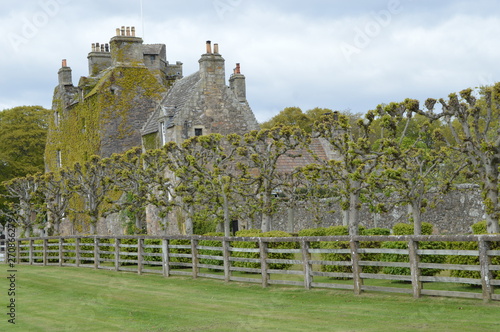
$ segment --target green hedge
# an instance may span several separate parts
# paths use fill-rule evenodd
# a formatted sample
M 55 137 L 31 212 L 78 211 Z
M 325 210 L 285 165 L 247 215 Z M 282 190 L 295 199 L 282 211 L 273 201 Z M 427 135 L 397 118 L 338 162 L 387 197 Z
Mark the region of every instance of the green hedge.
M 447 258 L 449 264 L 470 265 L 479 265 L 479 257 L 475 256 L 459 256 L 449 255 Z M 450 250 L 478 250 L 478 242 L 448 242 L 447 245 Z M 451 270 L 450 276 L 460 278 L 470 278 L 479 279 L 481 278 L 480 271 L 473 271 Z M 481 221 L 472 225 L 472 229 L 475 235 L 483 234 L 487 234 L 486 221 Z M 500 242 L 495 242 L 490 245 L 490 250 L 500 250 Z M 494 265 L 500 265 L 500 257 L 492 257 L 491 264 Z M 493 271 L 491 276 L 495 279 L 500 279 L 500 271 Z
M 215 250 L 202 249 L 198 250 L 199 255 L 203 255 L 218 256 L 223 257 L 223 252 L 220 250 Z M 218 260 L 214 259 L 202 258 L 200 260 L 200 264 L 223 266 L 224 262 L 223 259 Z M 199 246 L 222 247 L 222 242 L 214 240 L 202 240 L 198 242 Z M 224 236 L 224 233 L 216 232 L 212 232 L 202 235 L 204 236 Z M 219 271 L 219 269 L 209 269 L 212 270 Z
M 300 231 L 299 230 L 298 236 L 301 237 L 326 236 L 326 229 L 328 228 L 322 227 L 318 227 L 320 228 L 304 229 Z M 320 246 L 319 242 L 312 242 L 314 243 L 310 243 L 310 248 L 316 249 L 320 248 Z
M 186 249 L 182 248 L 169 248 L 169 252 L 171 253 L 180 254 L 191 254 L 191 247 Z M 187 257 L 170 257 L 170 262 L 187 263 L 192 263 L 192 259 Z M 178 240 L 171 240 L 169 244 L 172 245 L 186 245 L 190 246 L 192 242 L 188 239 L 180 239 Z M 172 265 L 172 268 L 188 268 L 188 267 Z
M 272 231 L 263 233 L 259 230 L 244 230 L 236 232 L 236 236 L 241 237 L 291 237 L 292 235 L 286 232 L 280 231 Z M 268 243 L 268 249 L 291 249 L 298 248 L 299 244 L 296 242 L 277 242 L 273 243 Z M 258 242 L 238 241 L 232 242 L 232 247 L 237 248 L 254 248 L 258 250 L 259 246 Z M 260 259 L 260 252 L 232 252 L 233 257 L 249 258 Z M 268 259 L 292 259 L 295 257 L 293 253 L 268 253 Z M 233 262 L 233 266 L 237 267 L 254 268 L 261 268 L 260 262 Z M 271 263 L 268 268 L 272 269 L 281 270 L 290 268 L 293 264 L 277 263 Z
M 414 228 L 412 224 L 397 223 L 393 228 L 393 235 L 414 235 Z M 409 255 L 391 254 L 381 254 L 381 260 L 387 262 L 409 262 Z M 446 263 L 446 255 L 422 255 L 420 258 L 420 262 L 425 263 Z M 411 275 L 410 268 L 396 267 L 384 267 L 383 272 L 387 274 L 400 275 Z M 443 242 L 419 242 L 419 249 L 446 249 L 447 245 Z M 408 249 L 408 244 L 404 241 L 397 241 L 393 242 L 387 242 L 383 243 L 382 248 L 395 249 Z M 433 231 L 433 226 L 429 223 L 424 222 L 422 225 L 422 235 L 431 235 Z M 441 269 L 421 269 L 421 275 L 426 276 L 433 276 L 441 272 Z
M 321 253 L 321 260 L 330 261 L 351 261 L 351 255 L 348 253 L 344 254 L 336 253 Z M 336 241 L 334 242 L 320 242 L 320 249 L 350 249 L 350 245 L 348 241 Z M 348 226 L 333 226 L 326 229 L 325 236 L 338 236 L 349 235 Z M 352 266 L 321 265 L 322 272 L 352 273 Z M 390 230 L 381 228 L 367 229 L 360 225 L 359 229 L 360 235 L 386 235 L 390 234 Z M 365 261 L 380 261 L 380 254 L 376 253 L 366 253 L 364 254 L 360 254 L 360 260 Z M 361 248 L 381 248 L 381 242 L 375 241 L 363 241 L 359 244 Z M 381 269 L 381 267 L 373 266 L 362 266 L 362 273 L 378 273 Z

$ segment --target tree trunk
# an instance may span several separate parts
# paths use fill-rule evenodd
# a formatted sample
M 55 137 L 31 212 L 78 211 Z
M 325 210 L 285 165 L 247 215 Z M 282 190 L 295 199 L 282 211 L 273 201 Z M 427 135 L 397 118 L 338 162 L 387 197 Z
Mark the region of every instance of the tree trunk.
M 408 206 L 408 211 L 410 215 L 413 220 L 414 228 L 414 235 L 421 235 L 422 231 L 421 222 L 421 204 L 420 199 L 419 199 L 412 201 Z
M 188 209 L 188 213 L 186 217 L 185 224 L 186 231 L 186 235 L 193 235 L 193 223 L 192 219 L 193 211 L 194 210 L 193 206 L 190 206 Z
M 263 200 L 262 223 L 261 228 L 262 232 L 267 232 L 271 230 L 271 213 L 270 215 L 271 207 L 271 203 L 272 197 L 271 199 L 270 194 L 265 193 L 264 196 Z
M 359 221 L 359 194 L 355 191 L 354 190 L 349 194 L 350 198 L 349 213 L 348 212 L 349 222 L 349 235 L 359 235 L 359 227 L 358 229 Z
M 226 192 L 223 189 L 222 192 L 223 201 L 224 221 L 224 236 L 229 237 L 230 235 L 230 221 L 229 208 L 229 204 Z
M 498 178 L 499 174 L 498 170 L 498 166 L 486 164 L 485 169 L 485 175 L 484 184 L 486 193 L 485 206 L 486 211 L 486 215 L 487 233 L 500 233 L 499 221 L 500 211 L 498 196 Z

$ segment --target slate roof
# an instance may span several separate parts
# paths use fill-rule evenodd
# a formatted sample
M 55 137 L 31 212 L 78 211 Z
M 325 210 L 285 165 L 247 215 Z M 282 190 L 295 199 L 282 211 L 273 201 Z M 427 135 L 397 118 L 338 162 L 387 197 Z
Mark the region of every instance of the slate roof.
M 162 50 L 165 46 L 164 44 L 143 44 L 142 46 L 143 54 L 148 55 L 157 55 L 161 54 Z
M 173 122 L 174 118 L 177 113 L 185 104 L 195 91 L 197 83 L 200 81 L 200 76 L 199 71 L 193 74 L 176 81 L 166 94 L 159 107 L 156 108 L 143 127 L 142 131 L 142 135 L 145 135 L 158 132 L 158 118 L 165 114 L 170 118 L 170 122 Z M 173 124 L 171 123 L 167 123 L 167 128 Z

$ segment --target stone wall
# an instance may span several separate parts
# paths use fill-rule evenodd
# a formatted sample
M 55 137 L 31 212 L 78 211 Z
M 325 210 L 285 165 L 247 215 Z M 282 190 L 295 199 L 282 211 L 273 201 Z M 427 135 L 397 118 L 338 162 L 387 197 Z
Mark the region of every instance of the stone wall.
M 429 207 L 426 212 L 422 214 L 422 221 L 431 223 L 434 227 L 435 234 L 464 234 L 471 233 L 471 225 L 485 219 L 481 194 L 478 187 L 473 185 L 461 185 L 455 190 L 445 195 L 437 201 L 435 207 Z M 294 211 L 295 216 L 293 226 L 290 225 L 288 215 L 288 209 L 284 206 L 274 217 L 272 228 L 292 232 L 297 232 L 303 229 L 319 227 L 326 227 L 338 225 L 342 225 L 343 219 L 343 214 L 341 210 L 337 205 L 332 208 L 337 212 L 330 214 L 326 214 L 321 223 L 315 223 L 310 213 L 309 214 L 303 206 Z M 380 227 L 385 228 L 392 228 L 394 224 L 402 222 L 408 224 L 408 212 L 406 206 L 401 206 L 390 209 L 389 213 L 381 214 L 372 214 L 365 205 L 361 211 L 360 216 L 362 225 L 368 228 Z M 260 227 L 257 223 L 253 227 Z

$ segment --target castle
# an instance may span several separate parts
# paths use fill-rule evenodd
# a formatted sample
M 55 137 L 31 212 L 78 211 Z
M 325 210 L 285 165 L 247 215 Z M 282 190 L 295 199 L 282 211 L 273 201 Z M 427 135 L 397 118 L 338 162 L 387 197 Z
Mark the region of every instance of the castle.
M 169 141 L 181 142 L 191 136 L 215 133 L 227 134 L 232 133 L 242 134 L 260 128 L 246 99 L 245 76 L 241 74 L 238 63 L 226 86 L 225 61 L 219 52 L 219 45 L 206 41 L 206 51 L 199 60 L 199 71 L 183 78 L 182 62 L 171 64 L 167 61 L 166 46 L 162 44 L 143 44 L 143 40 L 135 35 L 135 27 L 116 28 L 116 35 L 107 43 L 93 43 L 88 58 L 89 76 L 80 78 L 77 86 L 73 86 L 71 69 L 64 59 L 58 73 L 58 84 L 55 89 L 52 106 L 53 117 L 50 123 L 45 156 L 47 172 L 63 166 L 71 166 L 76 162 L 83 162 L 92 155 L 108 157 L 115 153 L 122 153 L 133 147 L 141 146 L 145 149 L 157 148 Z

